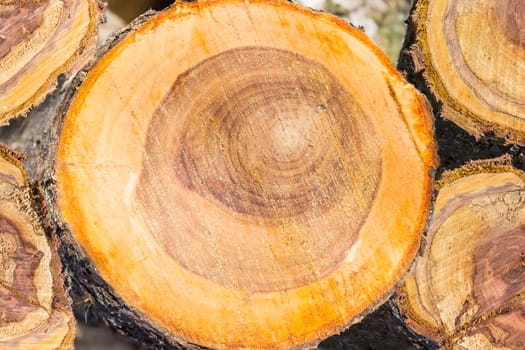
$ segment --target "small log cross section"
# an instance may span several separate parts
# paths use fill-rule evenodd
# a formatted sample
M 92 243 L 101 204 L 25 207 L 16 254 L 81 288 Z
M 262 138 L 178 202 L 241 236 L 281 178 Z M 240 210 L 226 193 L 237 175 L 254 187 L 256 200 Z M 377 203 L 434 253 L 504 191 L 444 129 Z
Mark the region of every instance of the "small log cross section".
M 75 322 L 69 306 L 69 301 L 65 295 L 60 267 L 54 246 L 47 239 L 31 204 L 31 194 L 25 174 L 20 163 L 5 149 L 1 147 L 0 168 L 0 349 L 29 350 L 48 349 L 59 350 L 72 349 L 75 326 Z
M 440 342 L 444 349 L 470 350 L 499 349 L 519 350 L 525 348 L 525 319 L 523 315 L 525 308 L 525 175 L 512 167 L 481 161 L 444 174 L 440 184 L 441 189 L 435 203 L 435 209 L 429 228 L 425 253 L 417 258 L 413 269 L 400 292 L 399 304 L 408 317 L 407 323 L 422 334 Z

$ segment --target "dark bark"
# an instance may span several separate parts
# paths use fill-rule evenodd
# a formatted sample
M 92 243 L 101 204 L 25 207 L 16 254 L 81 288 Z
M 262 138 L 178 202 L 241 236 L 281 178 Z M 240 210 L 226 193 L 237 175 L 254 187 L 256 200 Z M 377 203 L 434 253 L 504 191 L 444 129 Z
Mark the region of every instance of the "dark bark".
M 325 340 L 319 344 L 319 350 L 423 350 L 438 350 L 438 344 L 417 334 L 406 327 L 398 310 L 394 302 L 391 300 L 384 304 L 371 314 L 366 317 L 359 323 L 354 325 L 339 335 L 335 335 Z

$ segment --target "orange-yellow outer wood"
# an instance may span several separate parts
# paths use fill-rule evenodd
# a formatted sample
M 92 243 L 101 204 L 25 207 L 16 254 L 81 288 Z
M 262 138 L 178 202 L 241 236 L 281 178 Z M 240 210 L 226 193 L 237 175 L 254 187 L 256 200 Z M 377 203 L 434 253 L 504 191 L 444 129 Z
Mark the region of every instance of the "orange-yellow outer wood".
M 119 296 L 171 339 L 217 348 L 276 349 L 311 345 L 356 321 L 389 296 L 391 289 L 408 268 L 416 252 L 426 220 L 432 188 L 431 170 L 436 166 L 432 119 L 425 99 L 397 73 L 388 59 L 361 31 L 332 16 L 283 1 L 230 1 L 179 3 L 142 24 L 107 52 L 89 73 L 66 114 L 55 164 L 60 214 L 101 275 Z M 190 111 L 214 105 L 230 105 L 231 114 L 223 115 L 224 107 L 204 116 Z M 319 158 L 301 177 L 286 166 L 308 164 Z M 301 206 L 283 203 L 282 192 L 292 198 Z M 229 171 L 239 190 L 223 174 Z M 193 92 L 186 101 L 179 96 L 186 91 Z M 372 163 L 351 162 L 356 159 L 373 159 Z M 208 72 L 210 88 L 203 81 L 204 72 Z M 349 114 L 329 114 L 336 110 L 348 110 Z M 344 133 L 346 126 L 354 128 L 355 134 Z M 357 226 L 357 211 L 365 216 Z M 366 150 L 362 154 L 345 144 Z M 222 130 L 230 126 L 229 138 Z M 244 59 L 252 65 L 241 66 Z M 195 151 L 206 147 L 210 152 Z

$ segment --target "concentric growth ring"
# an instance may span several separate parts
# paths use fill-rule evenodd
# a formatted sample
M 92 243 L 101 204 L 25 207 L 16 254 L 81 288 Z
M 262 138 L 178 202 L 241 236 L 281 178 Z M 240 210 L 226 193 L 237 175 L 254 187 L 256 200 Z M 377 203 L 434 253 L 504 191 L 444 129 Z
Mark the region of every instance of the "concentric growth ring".
M 106 53 L 88 75 L 73 100 L 64 120 L 56 158 L 57 197 L 62 218 L 104 279 L 126 305 L 174 341 L 218 348 L 275 349 L 311 344 L 343 328 L 386 298 L 417 252 L 428 209 L 431 190 L 431 170 L 436 164 L 431 118 L 425 99 L 397 73 L 388 60 L 362 33 L 341 20 L 283 1 L 246 1 L 228 0 L 178 4 L 141 25 Z
M 399 294 L 400 307 L 408 317 L 408 321 L 417 331 L 438 341 L 445 347 L 467 349 L 520 349 L 524 348 L 525 322 L 523 317 L 525 289 L 524 180 L 524 174 L 508 165 L 497 164 L 498 160 L 477 162 L 447 173 L 442 182 L 442 187 L 437 197 L 434 214 L 429 226 L 427 248 L 424 254 L 416 259 L 416 263 Z
M 417 66 L 425 67 L 425 75 L 437 98 L 443 102 L 443 115 L 477 137 L 490 131 L 511 141 L 522 144 L 525 142 L 525 91 L 523 83 L 525 76 L 525 2 L 517 0 L 419 0 L 413 17 L 418 24 L 417 35 L 417 43 L 423 54 L 414 56 Z
M 0 5 L 0 124 L 5 124 L 10 119 L 25 112 L 32 106 L 42 101 L 45 95 L 51 90 L 59 74 L 71 74 L 79 70 L 94 54 L 96 25 L 99 21 L 100 9 L 96 0 L 34 0 L 22 1 L 1 0 Z
M 224 52 L 210 58 L 180 75 L 153 116 L 148 131 L 143 170 L 139 187 L 143 212 L 169 212 L 175 209 L 180 189 L 172 185 L 174 179 L 212 203 L 224 207 L 225 214 L 238 216 L 242 221 L 261 222 L 275 229 L 285 225 L 290 227 L 287 237 L 273 237 L 264 229 L 246 235 L 241 226 L 233 230 L 217 231 L 211 240 L 209 231 L 188 227 L 174 231 L 176 216 L 155 217 L 158 239 L 176 244 L 167 244 L 168 252 L 186 268 L 216 282 L 232 287 L 255 291 L 270 291 L 295 287 L 312 282 L 330 272 L 343 261 L 369 211 L 380 180 L 381 164 L 374 131 L 349 93 L 336 77 L 320 64 L 288 51 L 259 47 L 245 47 Z M 348 222 L 347 226 L 327 231 L 319 230 L 324 215 Z M 204 226 L 211 224 L 197 212 L 191 214 Z M 260 244 L 269 239 L 274 240 L 270 245 Z M 320 247 L 316 243 L 324 240 L 328 243 Z M 337 206 L 342 201 L 348 202 L 345 207 Z M 305 269 L 305 265 L 313 266 L 313 270 Z M 302 232 L 293 226 L 302 226 Z

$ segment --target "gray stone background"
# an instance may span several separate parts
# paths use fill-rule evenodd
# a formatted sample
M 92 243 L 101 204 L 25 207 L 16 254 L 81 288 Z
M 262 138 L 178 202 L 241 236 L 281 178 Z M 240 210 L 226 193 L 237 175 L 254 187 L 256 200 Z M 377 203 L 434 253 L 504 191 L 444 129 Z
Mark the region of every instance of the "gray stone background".
M 405 29 L 404 21 L 407 16 L 410 5 L 410 0 L 297 0 L 295 1 L 309 7 L 333 13 L 362 28 L 388 55 L 394 63 L 396 63 L 404 35 Z M 115 334 L 110 330 L 102 326 L 88 325 L 85 319 L 78 319 L 79 324 L 75 345 L 77 350 L 128 350 L 147 349 L 146 347 L 136 344 L 124 337 Z M 118 0 L 110 0 L 106 12 L 106 23 L 100 26 L 100 36 L 102 41 L 112 33 L 122 28 L 136 16 L 150 8 L 160 9 L 170 1 Z

